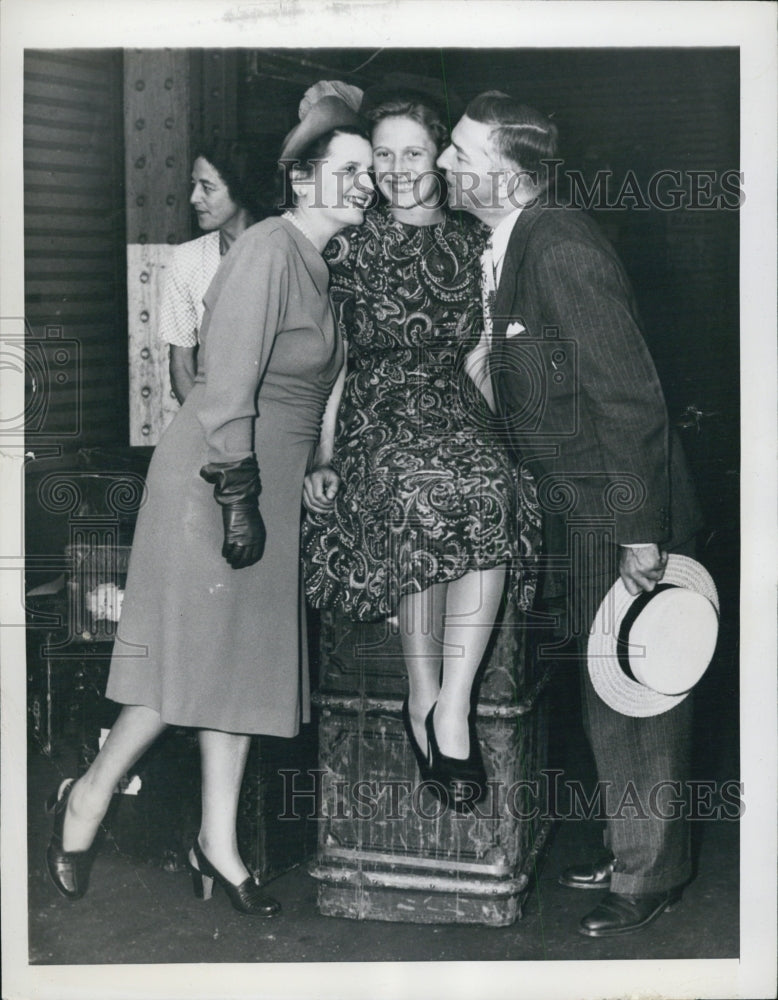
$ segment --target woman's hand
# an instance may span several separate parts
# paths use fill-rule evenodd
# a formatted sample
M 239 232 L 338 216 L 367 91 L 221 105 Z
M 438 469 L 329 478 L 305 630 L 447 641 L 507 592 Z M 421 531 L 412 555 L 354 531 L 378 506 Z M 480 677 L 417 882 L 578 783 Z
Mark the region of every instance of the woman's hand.
M 332 509 L 334 501 L 340 486 L 340 478 L 331 466 L 325 465 L 315 468 L 305 476 L 303 491 L 303 502 L 306 509 L 312 513 L 327 513 Z

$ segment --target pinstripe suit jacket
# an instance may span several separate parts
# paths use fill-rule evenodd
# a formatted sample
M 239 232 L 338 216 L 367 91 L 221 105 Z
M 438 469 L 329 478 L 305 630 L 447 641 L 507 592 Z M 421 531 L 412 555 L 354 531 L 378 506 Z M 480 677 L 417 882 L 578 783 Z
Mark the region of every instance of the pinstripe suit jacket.
M 499 418 L 510 445 L 528 465 L 537 480 L 544 513 L 546 551 L 552 555 L 565 551 L 568 518 L 595 525 L 610 522 L 617 543 L 657 542 L 670 549 L 690 537 L 700 528 L 699 510 L 681 448 L 670 428 L 663 393 L 651 358 L 639 328 L 634 299 L 626 274 L 611 245 L 583 212 L 574 209 L 542 207 L 538 204 L 521 212 L 509 241 L 493 311 L 493 342 L 490 365 Z

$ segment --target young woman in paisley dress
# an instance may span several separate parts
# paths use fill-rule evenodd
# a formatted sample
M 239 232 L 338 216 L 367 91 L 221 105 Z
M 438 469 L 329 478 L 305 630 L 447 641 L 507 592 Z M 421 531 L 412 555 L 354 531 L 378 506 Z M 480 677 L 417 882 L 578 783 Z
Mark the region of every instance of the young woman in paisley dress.
M 363 227 L 340 230 L 326 253 L 331 272 L 331 295 L 348 348 L 348 362 L 329 402 L 313 471 L 306 478 L 304 498 L 308 513 L 302 533 L 307 596 L 315 607 L 338 610 L 357 620 L 397 616 L 410 684 L 403 718 L 424 779 L 433 778 L 447 791 L 440 798 L 456 810 L 468 809 L 483 796 L 486 777 L 471 717 L 471 689 L 498 613 L 508 573 L 524 608 L 531 603 L 532 581 L 521 572 L 521 557 L 532 555 L 538 520 L 531 484 L 521 478 L 491 425 L 485 400 L 465 373 L 465 362 L 481 335 L 480 260 L 485 234 L 466 220 L 450 217 L 435 162 L 449 135 L 440 115 L 428 97 L 399 93 L 370 110 L 376 184 L 387 203 L 368 213 Z

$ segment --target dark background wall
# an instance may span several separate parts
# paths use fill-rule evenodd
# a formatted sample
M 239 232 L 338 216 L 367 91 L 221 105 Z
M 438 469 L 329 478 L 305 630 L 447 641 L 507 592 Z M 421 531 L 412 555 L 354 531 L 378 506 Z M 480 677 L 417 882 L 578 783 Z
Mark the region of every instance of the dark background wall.
M 295 122 L 303 90 L 319 79 L 342 79 L 365 88 L 396 71 L 432 76 L 465 102 L 484 89 L 501 88 L 553 116 L 559 128 L 565 170 L 578 170 L 589 182 L 600 170 L 611 170 L 616 194 L 630 170 L 642 190 L 657 170 L 681 170 L 687 184 L 692 171 L 739 170 L 739 55 L 737 49 L 502 50 L 321 49 L 193 50 L 187 53 L 189 142 L 231 131 L 261 139 L 267 151 L 268 182 L 281 138 Z M 126 135 L 132 134 L 124 83 L 127 55 L 119 50 L 27 51 L 25 60 L 24 169 L 26 312 L 28 323 L 27 447 L 40 456 L 59 452 L 65 471 L 73 451 L 100 445 L 109 457 L 74 457 L 72 467 L 123 467 L 136 459 L 116 456 L 129 442 L 127 271 Z M 646 336 L 664 384 L 670 412 L 692 464 L 708 522 L 701 555 L 715 577 L 722 598 L 721 650 L 698 690 L 698 747 L 701 761 L 714 760 L 721 742 L 737 753 L 739 490 L 739 239 L 737 211 L 688 206 L 667 211 L 626 201 L 619 207 L 609 204 L 592 210 L 625 261 L 641 306 Z M 61 553 L 69 528 L 64 513 L 57 524 L 32 504 L 27 513 L 27 551 L 49 556 Z M 183 155 L 169 178 L 170 191 L 188 191 L 190 166 Z M 193 219 L 173 241 L 198 235 Z M 29 470 L 27 496 L 35 500 L 34 470 Z
M 728 532 L 736 521 L 739 454 L 738 212 L 689 207 L 666 211 L 623 198 L 619 209 L 612 207 L 630 170 L 644 193 L 651 177 L 661 170 L 681 171 L 688 192 L 693 171 L 712 171 L 716 177 L 739 168 L 739 54 L 736 49 L 438 50 L 317 49 L 313 50 L 243 50 L 237 58 L 238 126 L 243 133 L 261 136 L 272 149 L 295 120 L 301 93 L 318 79 L 340 79 L 365 87 L 396 71 L 426 75 L 440 82 L 464 103 L 483 90 L 500 88 L 552 115 L 560 131 L 563 170 L 579 170 L 590 185 L 597 171 L 612 171 L 607 207 L 591 209 L 624 260 L 640 302 L 645 334 L 663 382 L 672 419 L 678 424 L 697 476 L 710 522 Z

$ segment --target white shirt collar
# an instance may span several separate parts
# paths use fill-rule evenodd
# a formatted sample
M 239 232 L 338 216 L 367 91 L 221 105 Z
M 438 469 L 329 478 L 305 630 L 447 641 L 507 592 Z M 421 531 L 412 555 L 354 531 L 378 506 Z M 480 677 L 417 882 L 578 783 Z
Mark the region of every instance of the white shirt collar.
M 490 240 L 495 268 L 501 270 L 501 266 L 506 253 L 511 234 L 514 227 L 519 216 L 523 210 L 522 205 L 513 210 L 510 214 L 503 218 L 493 231 Z

